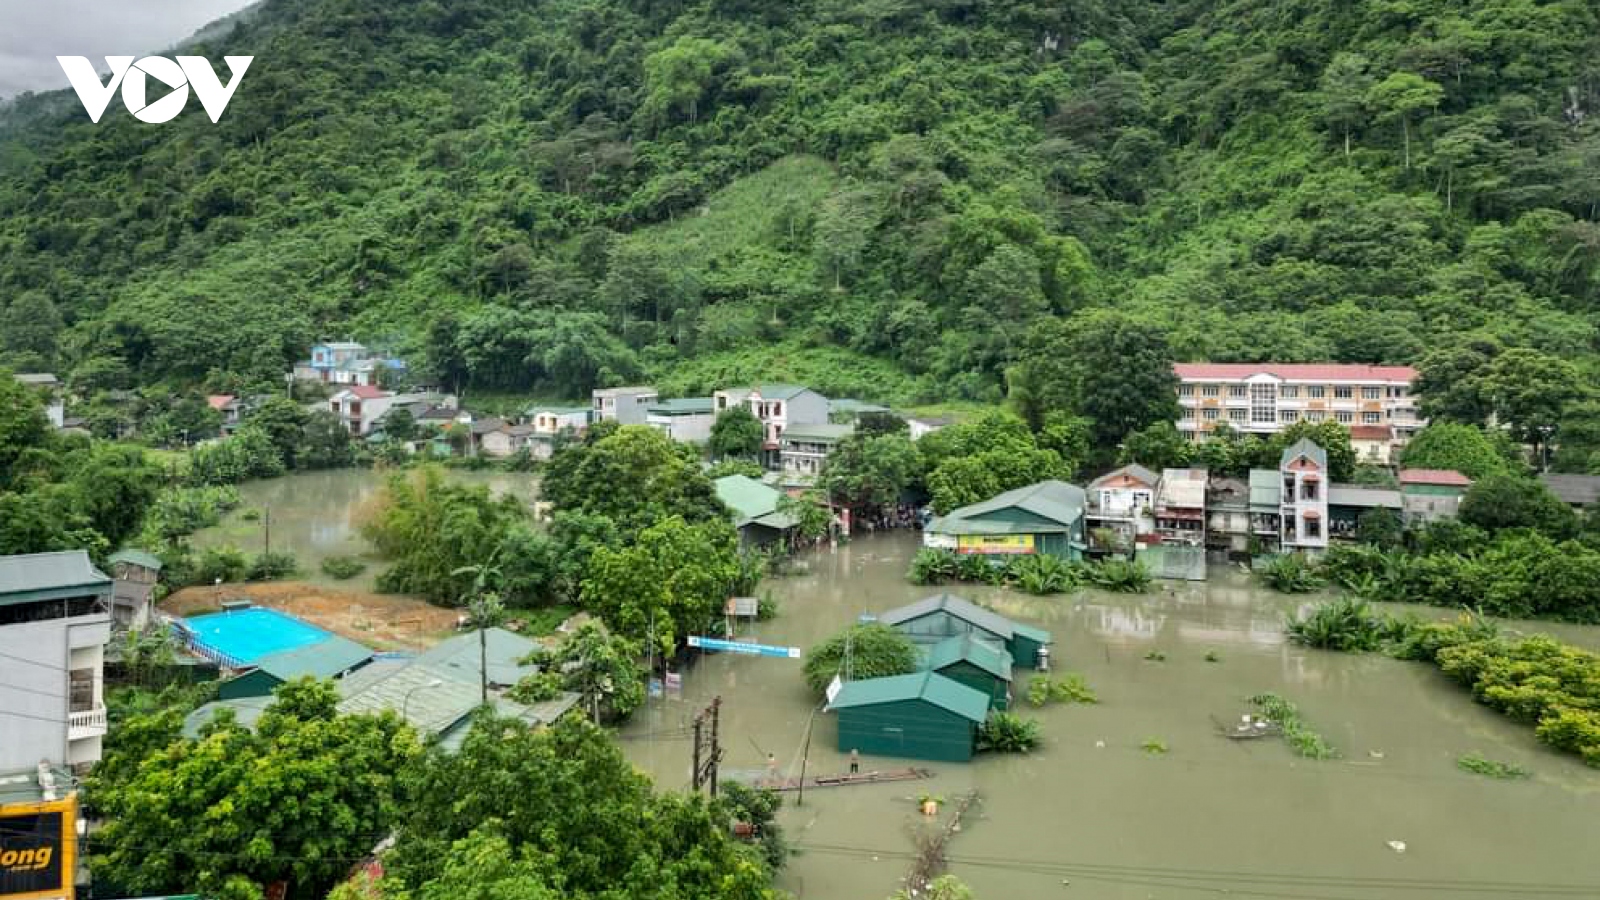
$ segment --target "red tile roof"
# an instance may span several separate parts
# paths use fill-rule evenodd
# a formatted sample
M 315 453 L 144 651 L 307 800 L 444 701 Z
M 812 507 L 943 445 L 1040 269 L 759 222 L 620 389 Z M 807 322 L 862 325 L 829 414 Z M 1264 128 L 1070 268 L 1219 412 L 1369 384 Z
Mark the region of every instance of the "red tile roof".
M 343 390 L 362 400 L 378 399 L 384 397 L 392 396 L 391 392 L 376 386 L 368 385 L 350 385 Z
M 1240 380 L 1259 374 L 1270 374 L 1290 381 L 1389 381 L 1410 382 L 1416 378 L 1418 372 L 1410 366 L 1377 366 L 1361 364 L 1292 364 L 1270 363 L 1178 363 L 1173 367 L 1180 379 L 1217 379 Z
M 1377 441 L 1390 439 L 1392 435 L 1391 427 L 1383 425 L 1354 425 L 1350 427 L 1351 439 L 1356 440 Z
M 221 411 L 230 403 L 235 399 L 234 395 L 220 394 L 222 395 L 208 395 L 206 399 L 208 406 L 214 410 Z
M 1454 470 L 1422 469 L 1402 469 L 1399 474 L 1399 481 L 1403 484 L 1424 484 L 1466 487 L 1472 485 L 1472 480 L 1461 473 Z

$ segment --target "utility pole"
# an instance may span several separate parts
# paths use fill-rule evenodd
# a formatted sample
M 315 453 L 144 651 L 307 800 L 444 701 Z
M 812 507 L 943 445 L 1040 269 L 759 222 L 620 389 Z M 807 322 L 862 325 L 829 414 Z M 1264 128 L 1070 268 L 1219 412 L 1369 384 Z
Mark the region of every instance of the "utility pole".
M 693 725 L 692 788 L 698 792 L 702 786 L 709 786 L 709 795 L 715 798 L 717 791 L 717 770 L 723 751 L 718 742 L 721 699 L 719 695 L 713 699 L 710 705 L 696 716 Z M 709 741 L 706 740 L 705 725 L 709 718 Z
M 270 531 L 270 508 L 263 507 L 263 514 L 264 540 L 264 554 L 271 554 Z

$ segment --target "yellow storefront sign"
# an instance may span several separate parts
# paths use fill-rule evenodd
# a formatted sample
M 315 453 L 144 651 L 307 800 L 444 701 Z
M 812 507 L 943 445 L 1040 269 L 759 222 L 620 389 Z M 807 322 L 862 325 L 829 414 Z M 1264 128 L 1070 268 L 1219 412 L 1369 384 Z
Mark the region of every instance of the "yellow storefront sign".
M 959 535 L 957 541 L 957 552 L 961 554 L 1031 554 L 1035 552 L 1033 534 L 1021 535 Z
M 70 898 L 74 894 L 76 823 L 76 797 L 69 797 L 63 800 L 0 805 L 0 900 L 44 900 L 48 898 Z

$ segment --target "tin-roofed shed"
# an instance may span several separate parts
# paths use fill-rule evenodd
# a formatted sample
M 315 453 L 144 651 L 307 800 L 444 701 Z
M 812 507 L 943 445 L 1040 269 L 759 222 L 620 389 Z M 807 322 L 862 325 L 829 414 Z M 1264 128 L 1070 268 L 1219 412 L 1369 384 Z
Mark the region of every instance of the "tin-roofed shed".
M 262 657 L 254 663 L 253 669 L 221 683 L 218 687 L 218 699 L 233 700 L 252 697 L 270 697 L 277 686 L 300 677 L 338 678 L 371 662 L 374 654 L 372 650 L 338 635 L 329 635 L 325 640 Z
M 885 612 L 878 620 L 897 629 L 919 644 L 934 644 L 951 637 L 971 634 L 1004 646 L 1010 655 L 1014 667 L 1035 669 L 1040 649 L 1053 641 L 1049 632 L 1014 622 L 961 597 L 947 593 L 937 595 Z
M 988 697 L 991 708 L 1002 711 L 1010 707 L 1013 663 L 1003 645 L 969 634 L 947 639 L 929 648 L 926 669 L 982 692 Z
M 932 671 L 844 683 L 827 708 L 838 714 L 838 748 L 842 753 L 857 749 L 863 754 L 949 761 L 969 761 L 976 750 L 978 731 L 988 715 L 989 699 L 986 694 Z

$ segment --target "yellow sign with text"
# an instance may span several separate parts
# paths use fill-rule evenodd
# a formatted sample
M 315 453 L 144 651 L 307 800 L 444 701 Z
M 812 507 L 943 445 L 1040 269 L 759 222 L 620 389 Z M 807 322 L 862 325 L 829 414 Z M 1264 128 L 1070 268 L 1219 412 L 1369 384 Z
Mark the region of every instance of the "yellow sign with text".
M 53 900 L 74 896 L 77 804 L 74 796 L 63 800 L 0 805 L 0 900 Z
M 1033 535 L 958 535 L 956 551 L 961 554 L 1034 554 L 1035 550 Z

